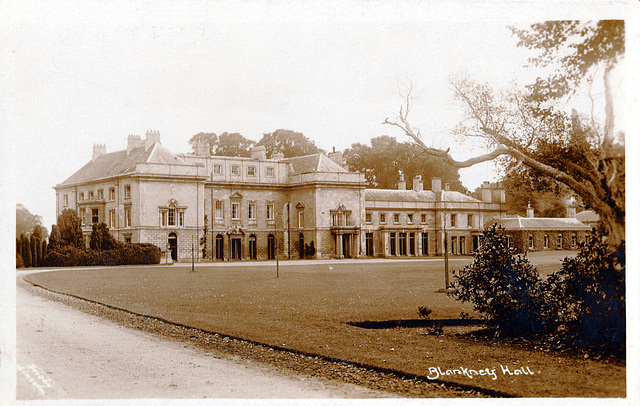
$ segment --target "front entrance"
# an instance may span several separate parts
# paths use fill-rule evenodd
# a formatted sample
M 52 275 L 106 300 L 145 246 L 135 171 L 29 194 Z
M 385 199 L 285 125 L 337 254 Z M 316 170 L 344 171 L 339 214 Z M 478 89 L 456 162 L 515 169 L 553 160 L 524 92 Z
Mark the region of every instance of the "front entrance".
M 177 255 L 178 243 L 176 234 L 172 232 L 168 236 L 168 241 L 169 249 L 171 253 L 171 257 L 173 261 L 177 261 L 178 256 Z
M 268 259 L 275 259 L 275 238 L 273 234 L 269 234 L 267 240 L 267 255 Z
M 241 251 L 242 239 L 237 237 L 232 237 L 231 240 L 231 259 L 236 260 L 242 259 L 241 258 Z
M 351 258 L 350 251 L 350 235 L 348 234 L 343 234 L 342 237 L 342 251 L 343 257 L 347 258 Z
M 216 243 L 216 259 L 219 260 L 224 260 L 224 239 L 222 235 L 218 234 L 215 239 Z
M 249 238 L 249 258 L 252 259 L 257 259 L 257 241 L 256 237 L 253 233 Z
M 374 250 L 373 233 L 368 232 L 365 237 L 366 241 L 365 249 L 366 255 L 367 256 L 374 256 Z
M 304 240 L 304 236 L 303 233 L 299 233 L 299 258 L 304 258 L 305 252 Z

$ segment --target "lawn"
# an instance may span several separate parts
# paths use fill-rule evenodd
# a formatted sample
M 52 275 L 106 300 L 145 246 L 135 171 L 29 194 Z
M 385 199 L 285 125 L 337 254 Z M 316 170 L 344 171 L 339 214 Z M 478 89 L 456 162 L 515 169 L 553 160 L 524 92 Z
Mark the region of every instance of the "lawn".
M 625 396 L 625 367 L 553 353 L 474 341 L 455 333 L 468 331 L 473 327 L 457 326 L 461 310 L 474 316 L 471 307 L 455 301 L 438 291 L 444 286 L 442 259 L 425 261 L 326 262 L 280 263 L 280 277 L 276 278 L 275 263 L 246 263 L 198 266 L 195 272 L 183 265 L 148 267 L 123 267 L 60 271 L 28 275 L 25 279 L 53 290 L 208 331 L 223 334 L 277 347 L 433 378 L 437 367 L 444 375 L 439 380 L 475 386 L 517 396 L 536 397 L 612 397 Z M 424 326 L 373 329 L 357 327 L 350 323 L 417 319 L 420 305 L 434 309 L 430 319 L 449 320 L 454 326 L 445 328 L 444 336 L 431 335 Z M 531 259 L 545 275 L 559 268 L 560 253 L 551 255 L 532 255 Z M 461 368 L 495 371 L 497 375 L 446 375 L 447 371 Z M 460 269 L 471 259 L 453 259 L 449 269 Z M 526 374 L 515 374 L 521 368 Z

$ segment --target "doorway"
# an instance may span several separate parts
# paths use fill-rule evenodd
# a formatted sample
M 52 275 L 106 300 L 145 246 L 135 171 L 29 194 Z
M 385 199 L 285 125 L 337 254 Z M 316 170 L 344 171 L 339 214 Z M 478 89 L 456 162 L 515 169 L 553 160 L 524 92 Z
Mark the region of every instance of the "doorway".
M 267 255 L 268 259 L 275 259 L 275 238 L 273 234 L 269 234 L 267 238 Z
M 168 235 L 168 239 L 169 249 L 171 253 L 171 257 L 173 261 L 177 261 L 178 256 L 177 255 L 178 244 L 177 237 L 176 233 L 173 233 L 173 232 Z
M 343 234 L 342 237 L 342 247 L 343 257 L 345 258 L 349 258 L 351 257 L 350 252 L 350 235 L 348 234 Z
M 249 238 L 249 259 L 253 259 L 253 260 L 257 259 L 257 240 L 255 235 L 251 234 Z
M 215 249 L 216 255 L 216 259 L 219 260 L 224 260 L 224 239 L 222 235 L 218 234 L 215 239 L 216 243 L 216 251 Z
M 305 254 L 304 237 L 303 233 L 299 233 L 299 258 L 302 259 L 303 259 Z
M 241 258 L 241 247 L 242 239 L 237 237 L 233 237 L 232 239 L 231 237 L 231 259 L 236 260 L 242 259 Z

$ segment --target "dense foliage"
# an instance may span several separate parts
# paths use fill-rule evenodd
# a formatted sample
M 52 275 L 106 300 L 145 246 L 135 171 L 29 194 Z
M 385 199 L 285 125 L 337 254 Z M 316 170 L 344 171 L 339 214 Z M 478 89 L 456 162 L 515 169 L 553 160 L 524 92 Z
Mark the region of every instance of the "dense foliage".
M 267 157 L 272 157 L 277 153 L 282 153 L 285 158 L 309 155 L 324 152 L 314 144 L 316 143 L 303 135 L 303 133 L 283 129 L 279 129 L 271 133 L 265 133 L 256 145 L 265 146 Z
M 157 264 L 160 262 L 161 252 L 159 248 L 152 244 L 126 244 L 118 242 L 117 248 L 99 251 L 95 250 L 80 249 L 70 245 L 59 247 L 49 252 L 45 260 L 46 266 L 59 267 L 90 266 L 138 265 L 143 264 Z
M 483 242 L 478 250 L 474 252 L 474 262 L 461 270 L 453 272 L 453 282 L 450 287 L 448 294 L 457 300 L 473 303 L 475 310 L 485 315 L 489 324 L 496 327 L 503 335 L 511 336 L 529 333 L 538 332 L 543 328 L 544 324 L 540 309 L 539 290 L 540 279 L 537 271 L 525 256 L 514 256 L 508 246 L 508 241 L 503 229 L 494 226 L 484 231 Z
M 567 345 L 605 349 L 606 353 L 620 354 L 624 349 L 626 332 L 625 323 L 625 246 L 612 247 L 607 241 L 603 230 L 593 231 L 581 245 L 577 257 L 564 259 L 561 270 L 552 274 L 544 281 L 539 278 L 537 270 L 522 256 L 514 256 L 508 246 L 507 238 L 502 229 L 493 226 L 485 231 L 482 244 L 474 254 L 474 261 L 462 270 L 454 272 L 454 282 L 450 285 L 448 294 L 458 300 L 472 303 L 475 309 L 485 317 L 488 325 L 495 328 L 499 334 L 506 336 L 533 334 L 551 334 Z

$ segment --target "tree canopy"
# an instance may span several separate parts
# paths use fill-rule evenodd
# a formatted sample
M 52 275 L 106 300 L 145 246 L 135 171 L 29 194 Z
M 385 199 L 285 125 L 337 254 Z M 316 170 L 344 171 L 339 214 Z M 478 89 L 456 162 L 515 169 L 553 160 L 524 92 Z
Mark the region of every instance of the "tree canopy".
M 219 135 L 212 133 L 201 132 L 191 137 L 189 143 L 195 153 L 200 142 L 208 146 L 209 150 L 209 154 L 220 156 L 250 157 L 252 148 L 255 143 L 255 141 L 246 138 L 238 133 L 231 133 L 225 132 Z
M 317 147 L 314 142 L 301 133 L 290 130 L 279 129 L 271 133 L 265 133 L 256 145 L 262 145 L 266 147 L 266 153 L 268 157 L 272 157 L 276 153 L 281 153 L 287 158 L 320 153 L 324 151 Z
M 47 238 L 48 232 L 46 228 L 42 226 L 42 216 L 33 214 L 23 205 L 19 203 L 16 206 L 16 238 L 22 234 L 29 236 L 34 230 L 38 230 L 40 234 L 39 238 Z
M 609 76 L 614 65 L 619 61 L 624 49 L 624 24 L 619 22 L 580 23 L 559 21 L 533 25 L 530 30 L 516 32 L 522 39 L 520 45 L 544 49 L 543 56 L 538 61 L 543 67 L 556 62 L 561 64 L 560 70 L 549 78 L 539 78 L 536 83 L 525 90 L 519 89 L 496 91 L 486 84 L 475 82 L 465 77 L 452 77 L 450 81 L 456 99 L 464 110 L 466 117 L 453 131 L 459 135 L 483 141 L 489 152 L 464 161 L 458 161 L 452 158 L 448 151 L 426 145 L 417 129 L 409 123 L 408 115 L 411 110 L 410 91 L 396 121 L 386 119 L 384 123 L 399 128 L 426 153 L 443 159 L 452 166 L 463 168 L 500 157 L 508 157 L 504 162 L 511 167 L 526 166 L 536 176 L 561 182 L 581 197 L 583 202 L 599 214 L 613 244 L 617 244 L 625 239 L 625 191 L 624 146 L 616 143 L 613 133 L 613 110 Z M 592 126 L 584 126 L 584 118 L 576 112 L 569 115 L 555 108 L 551 102 L 579 84 L 586 74 L 598 65 L 604 65 L 605 107 L 606 122 L 602 132 L 592 119 Z M 553 82 L 567 85 L 550 88 L 539 84 Z M 541 101 L 550 102 L 543 106 Z M 558 79 L 564 73 L 565 79 Z
M 64 209 L 57 219 L 57 227 L 60 234 L 60 241 L 61 245 L 69 245 L 78 248 L 84 248 L 83 235 L 81 225 L 81 221 L 74 209 Z
M 405 176 L 409 188 L 412 180 L 416 175 L 421 175 L 424 181 L 428 182 L 430 178 L 439 177 L 445 182 L 449 183 L 451 189 L 466 192 L 466 190 L 460 181 L 457 169 L 446 164 L 443 159 L 431 156 L 420 151 L 410 142 L 399 142 L 393 137 L 386 135 L 371 139 L 371 146 L 358 143 L 352 144 L 351 148 L 346 149 L 344 153 L 345 160 L 350 169 L 363 173 L 371 186 L 375 188 L 396 188 L 402 172 Z

